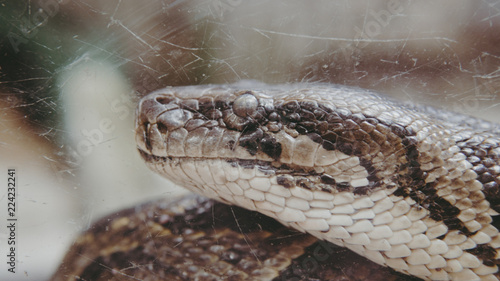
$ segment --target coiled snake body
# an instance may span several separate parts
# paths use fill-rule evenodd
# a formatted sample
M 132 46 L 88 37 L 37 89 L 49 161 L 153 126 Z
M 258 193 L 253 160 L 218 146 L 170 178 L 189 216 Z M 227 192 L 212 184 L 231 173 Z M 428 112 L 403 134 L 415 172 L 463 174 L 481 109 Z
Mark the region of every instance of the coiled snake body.
M 349 249 L 377 263 L 407 274 L 430 280 L 498 280 L 500 237 L 499 233 L 500 191 L 500 140 L 496 125 L 480 120 L 421 107 L 404 106 L 364 90 L 328 85 L 295 84 L 286 86 L 195 86 L 167 88 L 154 92 L 141 100 L 137 114 L 136 139 L 140 153 L 150 168 L 176 183 L 204 196 L 259 212 L 275 219 L 285 225 Z

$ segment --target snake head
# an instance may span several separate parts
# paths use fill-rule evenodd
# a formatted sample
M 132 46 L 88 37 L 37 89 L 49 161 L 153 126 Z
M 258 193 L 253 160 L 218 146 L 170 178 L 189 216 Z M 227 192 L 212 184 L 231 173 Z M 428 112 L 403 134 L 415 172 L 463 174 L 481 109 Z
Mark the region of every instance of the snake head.
M 220 86 L 204 87 L 167 88 L 153 93 L 140 102 L 137 113 L 136 135 L 138 147 L 144 157 L 162 157 L 179 163 L 214 167 L 215 173 L 208 172 L 208 179 L 193 179 L 190 170 L 180 182 L 189 181 L 204 185 L 213 182 L 209 179 L 217 176 L 217 183 L 223 185 L 237 181 L 234 175 L 229 178 L 223 173 L 262 173 L 269 185 L 278 185 L 288 190 L 293 187 L 300 189 L 329 193 L 349 192 L 358 195 L 368 195 L 376 189 L 394 187 L 397 175 L 410 165 L 408 158 L 414 152 L 416 143 L 415 136 L 408 124 L 402 125 L 405 118 L 396 123 L 387 120 L 384 116 L 386 107 L 378 97 L 361 90 L 353 93 L 353 89 L 337 88 L 332 92 L 331 88 L 315 87 L 291 88 L 286 92 L 270 89 L 250 89 Z M 404 117 L 402 113 L 393 111 L 389 114 Z M 191 167 L 194 174 L 199 167 Z M 220 196 L 224 199 L 235 194 Z

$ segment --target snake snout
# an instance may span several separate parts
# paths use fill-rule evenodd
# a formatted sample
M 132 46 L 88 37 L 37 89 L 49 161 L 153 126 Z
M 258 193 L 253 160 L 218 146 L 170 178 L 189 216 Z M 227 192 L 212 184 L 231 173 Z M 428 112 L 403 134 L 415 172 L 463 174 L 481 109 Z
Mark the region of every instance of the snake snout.
M 191 119 L 193 114 L 191 111 L 183 109 L 179 101 L 175 96 L 168 94 L 162 94 L 158 93 L 143 98 L 139 104 L 137 109 L 136 128 L 136 139 L 139 149 L 157 156 L 167 156 L 167 135 L 172 133 L 185 126 L 187 121 Z

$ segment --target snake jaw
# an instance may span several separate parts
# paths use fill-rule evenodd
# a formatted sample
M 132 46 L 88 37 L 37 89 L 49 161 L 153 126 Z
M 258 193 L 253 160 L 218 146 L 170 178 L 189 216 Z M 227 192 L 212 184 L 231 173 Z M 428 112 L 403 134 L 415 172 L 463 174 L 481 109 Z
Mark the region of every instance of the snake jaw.
M 136 137 L 139 150 L 151 169 L 193 191 L 217 200 L 255 210 L 277 219 L 284 224 L 351 249 L 372 260 L 405 273 L 429 279 L 457 279 L 474 276 L 489 277 L 498 272 L 496 250 L 500 245 L 498 231 L 490 222 L 498 212 L 490 208 L 470 163 L 465 160 L 467 148 L 475 146 L 472 130 L 440 122 L 418 112 L 399 106 L 368 92 L 349 88 L 301 85 L 297 88 L 248 90 L 244 88 L 220 86 L 207 86 L 163 89 L 146 97 L 139 104 L 136 128 Z M 495 169 L 500 165 L 498 154 L 498 137 L 491 136 L 478 140 L 481 145 L 491 144 L 482 155 L 490 158 L 490 178 L 482 170 L 489 197 L 496 198 L 491 189 L 500 178 Z M 459 271 L 448 263 L 459 263 L 463 270 Z

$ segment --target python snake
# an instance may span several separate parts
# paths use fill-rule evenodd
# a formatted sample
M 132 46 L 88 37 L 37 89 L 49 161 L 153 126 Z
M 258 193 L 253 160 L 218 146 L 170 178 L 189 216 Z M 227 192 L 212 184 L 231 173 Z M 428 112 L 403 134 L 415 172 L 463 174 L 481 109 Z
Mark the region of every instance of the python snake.
M 428 280 L 499 280 L 498 260 L 500 216 L 500 135 L 497 124 L 431 108 L 400 104 L 367 90 L 324 84 L 261 85 L 240 83 L 233 85 L 211 85 L 164 88 L 144 97 L 139 104 L 136 121 L 136 140 L 140 154 L 151 169 L 183 187 L 212 199 L 262 213 L 293 229 L 349 249 L 376 263 L 405 274 Z M 304 242 L 304 248 L 312 242 Z

